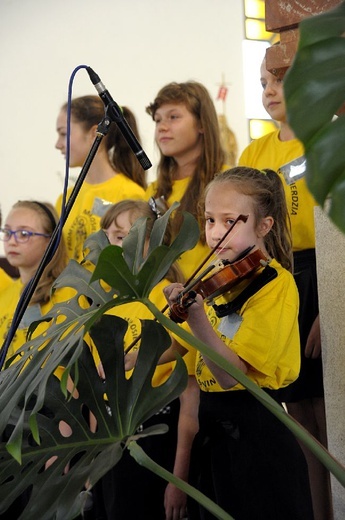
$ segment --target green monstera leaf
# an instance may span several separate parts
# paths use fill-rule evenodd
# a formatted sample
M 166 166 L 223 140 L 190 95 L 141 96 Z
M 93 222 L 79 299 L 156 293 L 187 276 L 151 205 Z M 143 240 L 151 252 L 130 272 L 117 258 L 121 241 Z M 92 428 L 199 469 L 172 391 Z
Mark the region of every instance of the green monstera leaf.
M 85 244 L 87 255 L 83 266 L 72 260 L 56 282 L 54 290 L 67 286 L 75 290 L 75 296 L 65 302 L 56 305 L 43 320 L 32 324 L 29 331 L 30 340 L 22 347 L 20 358 L 0 372 L 1 396 L 0 431 L 2 435 L 0 446 L 0 512 L 4 512 L 24 492 L 32 489 L 30 501 L 23 514 L 23 518 L 73 518 L 82 510 L 84 494 L 79 495 L 86 481 L 93 484 L 118 461 L 129 439 L 134 442 L 137 427 L 180 394 L 186 386 L 187 374 L 183 361 L 178 359 L 173 373 L 163 385 L 153 388 L 151 383 L 157 360 L 170 343 L 169 336 L 161 325 L 151 320 L 142 322 L 141 346 L 136 366 L 130 378 L 125 378 L 123 338 L 128 325 L 124 320 L 104 313 L 110 308 L 135 299 L 144 299 L 152 286 L 156 284 L 158 267 L 141 272 L 133 268 L 135 262 L 129 262 L 135 272 L 130 270 L 123 256 L 130 257 L 131 240 L 127 240 L 128 248 L 123 255 L 122 249 L 110 247 L 104 233 L 100 231 L 89 238 Z M 198 241 L 198 225 L 187 216 L 180 235 L 171 246 L 158 255 L 162 273 L 166 272 L 172 262 Z M 112 265 L 116 274 L 112 276 L 115 288 L 107 286 L 100 280 L 91 281 L 93 269 L 104 246 L 111 251 Z M 139 233 L 134 230 L 135 244 L 133 255 L 141 258 L 144 268 L 143 249 L 146 235 L 145 226 L 141 223 Z M 101 381 L 89 349 L 90 337 L 99 355 L 105 371 L 105 382 Z M 153 236 L 153 242 L 159 248 L 165 232 L 168 216 L 159 221 L 159 230 Z M 41 321 L 49 321 L 49 329 L 34 339 L 35 330 Z M 97 431 L 92 433 L 87 420 L 90 412 L 97 420 Z M 59 428 L 62 423 L 72 432 L 67 438 L 62 435 Z M 164 433 L 164 426 L 142 434 Z M 56 458 L 50 466 L 46 468 L 47 460 L 51 461 Z M 62 376 L 59 367 L 65 367 Z M 56 375 L 59 371 L 61 382 Z
M 20 453 L 21 465 L 13 456 L 18 449 L 19 439 L 11 436 L 6 448 L 3 442 L 0 448 L 0 512 L 4 512 L 15 499 L 32 486 L 31 497 L 23 518 L 28 519 L 49 519 L 54 517 L 63 519 L 72 518 L 81 511 L 83 496 L 80 492 L 87 481 L 94 484 L 119 460 L 128 442 L 140 436 L 135 434 L 137 427 L 180 394 L 186 386 L 188 377 L 184 362 L 178 357 L 176 367 L 167 381 L 159 387 L 152 387 L 152 378 L 158 358 L 170 344 L 170 337 L 161 325 L 152 320 L 143 321 L 142 339 L 137 366 L 128 380 L 124 373 L 123 338 L 127 328 L 127 322 L 115 316 L 105 315 L 91 329 L 90 334 L 96 346 L 106 373 L 105 381 L 100 380 L 88 345 L 84 344 L 76 366 L 70 373 L 71 379 L 75 378 L 75 370 L 78 369 L 78 382 L 66 398 L 61 391 L 59 379 L 54 374 L 48 377 L 45 390 L 44 407 L 37 412 L 35 419 L 38 437 L 32 435 L 32 428 L 28 428 L 30 411 L 26 411 L 20 441 Z M 96 432 L 91 432 L 88 420 L 90 411 L 98 422 Z M 61 420 L 71 430 L 66 438 L 60 434 Z M 141 435 L 164 433 L 167 428 L 163 425 Z M 13 422 L 18 420 L 18 414 L 12 414 Z M 51 465 L 45 467 L 49 460 Z
M 127 292 L 132 292 L 141 297 L 147 297 L 153 288 L 166 274 L 173 262 L 177 260 L 183 253 L 196 245 L 199 235 L 199 230 L 197 222 L 191 214 L 185 212 L 182 227 L 173 242 L 168 246 L 163 244 L 164 235 L 171 213 L 178 207 L 179 203 L 174 203 L 164 215 L 156 220 L 149 238 L 148 249 L 144 258 L 146 234 L 146 218 L 141 218 L 136 221 L 127 237 L 123 240 L 123 250 L 116 246 L 110 246 L 101 252 L 97 266 L 91 281 L 102 279 L 115 288 L 119 282 L 118 271 L 121 267 L 120 278 L 128 284 Z M 122 265 L 119 258 L 122 257 Z M 125 294 L 124 288 L 121 294 Z M 140 273 L 140 277 L 136 276 Z
M 32 339 L 38 322 L 30 327 L 31 339 L 22 347 L 20 359 L 0 373 L 1 395 L 0 429 L 2 436 L 0 447 L 0 513 L 4 512 L 23 493 L 29 491 L 30 499 L 20 519 L 72 519 L 79 515 L 83 508 L 87 495 L 83 490 L 85 483 L 95 484 L 121 457 L 124 449 L 130 446 L 140 464 L 150 467 L 155 464 L 139 448 L 135 449 L 137 438 L 144 435 L 163 434 L 166 430 L 165 424 L 136 434 L 137 427 L 181 393 L 186 385 L 188 376 L 183 361 L 178 357 L 174 371 L 163 385 L 153 388 L 151 382 L 158 358 L 171 342 L 163 326 L 152 320 L 144 320 L 138 359 L 132 375 L 127 380 L 124 370 L 124 336 L 128 322 L 104 313 L 115 306 L 135 300 L 154 306 L 147 296 L 157 281 L 158 270 L 163 277 L 173 261 L 197 242 L 199 234 L 198 227 L 193 218 L 187 215 L 178 236 L 169 248 L 161 247 L 168 216 L 158 220 L 154 227 L 149 247 L 149 257 L 144 261 L 143 253 L 146 231 L 144 222 L 139 223 L 124 244 L 124 250 L 109 245 L 103 231 L 92 235 L 85 243 L 87 255 L 83 266 L 72 261 L 56 282 L 55 290 L 68 286 L 75 289 L 75 296 L 68 301 L 56 305 L 43 320 L 50 321 L 50 327 L 43 335 Z M 201 493 L 158 466 L 156 472 L 199 500 L 219 519 L 232 520 L 230 516 Z M 96 348 L 105 371 L 105 382 L 99 378 L 89 347 L 90 338 Z M 97 420 L 97 431 L 92 433 L 88 420 L 90 411 Z M 65 368 L 60 382 L 56 374 L 59 366 Z M 69 429 L 69 435 L 62 434 L 61 424 Z M 102 283 L 109 278 L 114 286 L 106 286 Z M 151 269 L 145 269 L 146 261 L 150 261 Z M 150 258 L 155 258 L 153 270 Z M 95 276 L 91 275 L 96 264 Z M 106 262 L 98 258 L 104 255 Z M 103 264 L 103 272 L 97 263 Z
M 145 223 L 140 221 L 121 248 L 108 246 L 103 232 L 95 233 L 86 243 L 87 256 L 82 266 L 72 261 L 56 283 L 55 289 L 68 286 L 75 290 L 75 296 L 67 301 L 56 305 L 43 320 L 51 322 L 48 330 L 34 339 L 37 323 L 32 324 L 30 331 L 31 339 L 22 347 L 20 359 L 5 368 L 0 374 L 0 431 L 2 438 L 0 445 L 0 513 L 5 512 L 13 501 L 28 490 L 31 495 L 29 502 L 20 518 L 27 520 L 39 518 L 43 520 L 58 519 L 68 520 L 76 517 L 82 511 L 86 495 L 83 489 L 87 481 L 93 486 L 121 457 L 124 448 L 128 448 L 137 461 L 189 494 L 201 503 L 218 519 L 231 520 L 232 517 L 195 489 L 160 467 L 145 454 L 136 443 L 138 426 L 181 393 L 186 386 L 187 374 L 183 361 L 178 357 L 174 371 L 163 385 L 153 388 L 151 382 L 158 358 L 171 343 L 166 328 L 176 334 L 209 357 L 236 378 L 296 434 L 345 486 L 345 470 L 267 394 L 237 369 L 158 310 L 149 299 L 150 290 L 167 271 L 173 261 L 187 249 L 194 246 L 198 238 L 197 224 L 187 217 L 178 237 L 168 249 L 161 243 L 167 221 L 158 219 L 160 230 L 153 233 L 147 258 L 143 255 L 146 232 Z M 141 301 L 149 308 L 157 320 L 143 320 L 141 340 L 138 359 L 132 375 L 127 379 L 124 369 L 124 336 L 127 324 L 124 320 L 105 313 L 111 308 L 135 300 Z M 89 347 L 91 339 L 98 352 L 105 371 L 105 382 L 99 378 Z M 91 431 L 88 418 L 90 413 L 96 418 L 97 428 L 95 432 Z M 164 433 L 164 425 L 142 433 L 144 435 Z M 64 367 L 63 376 L 58 367 Z
M 319 15 L 305 19 L 300 24 L 300 37 L 298 50 L 293 63 L 284 80 L 284 88 L 289 122 L 296 135 L 304 144 L 307 163 L 306 179 L 310 190 L 319 204 L 323 207 L 328 198 L 329 204 L 325 207 L 332 221 L 343 231 L 345 231 L 345 213 L 344 209 L 345 187 L 345 158 L 344 154 L 345 130 L 345 112 L 341 113 L 337 119 L 333 117 L 345 102 L 345 1 L 335 8 Z
M 20 438 L 23 422 L 23 416 L 27 403 L 31 402 L 33 391 L 37 394 L 35 406 L 32 415 L 43 405 L 47 380 L 50 374 L 54 372 L 59 365 L 66 368 L 62 381 L 62 388 L 66 393 L 66 384 L 69 372 L 77 361 L 84 343 L 84 338 L 94 323 L 108 310 L 118 305 L 137 300 L 143 301 L 148 298 L 150 290 L 158 282 L 157 275 L 159 270 L 162 278 L 173 262 L 186 250 L 195 246 L 199 236 L 198 224 L 188 214 L 182 225 L 179 235 L 169 248 L 159 245 L 163 240 L 168 218 L 177 205 L 174 205 L 165 216 L 155 222 L 153 229 L 153 237 L 156 247 L 144 262 L 143 250 L 146 233 L 141 221 L 130 233 L 122 248 L 115 246 L 110 246 L 102 230 L 94 234 L 85 242 L 85 248 L 88 253 L 82 265 L 72 260 L 54 284 L 54 289 L 69 287 L 75 290 L 75 296 L 68 301 L 57 304 L 43 320 L 50 321 L 50 327 L 44 334 L 27 342 L 21 350 L 21 360 L 13 364 L 0 374 L 2 392 L 0 396 L 0 433 L 4 430 L 13 409 L 21 399 L 24 403 L 23 412 L 17 423 L 16 433 Z M 135 270 L 135 261 L 126 262 L 125 256 L 132 258 L 141 258 L 142 267 L 140 271 Z M 32 338 L 39 321 L 31 325 L 29 333 Z M 155 269 L 152 268 L 152 258 L 158 258 Z M 30 370 L 23 371 L 23 367 L 30 361 Z M 102 280 L 108 282 L 110 286 L 105 286 Z M 137 239 L 139 227 L 141 238 Z M 160 241 L 156 235 L 161 235 Z M 146 261 L 151 268 L 146 267 Z M 98 268 L 97 261 L 102 267 Z

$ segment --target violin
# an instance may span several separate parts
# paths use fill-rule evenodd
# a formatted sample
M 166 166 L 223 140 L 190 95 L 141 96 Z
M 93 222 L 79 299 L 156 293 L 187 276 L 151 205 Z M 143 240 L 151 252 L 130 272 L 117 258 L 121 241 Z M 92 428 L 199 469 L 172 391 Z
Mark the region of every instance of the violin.
M 184 302 L 184 309 L 185 309 L 194 302 L 193 295 L 194 294 L 191 288 L 191 283 L 194 284 L 207 274 L 213 269 L 214 269 L 214 265 L 209 266 L 202 275 L 195 278 L 196 275 L 211 257 L 219 247 L 222 244 L 238 222 L 247 223 L 248 215 L 240 214 L 233 222 L 229 228 L 218 242 L 206 257 L 196 269 L 186 283 L 186 287 L 181 295 L 185 295 Z M 125 354 L 127 354 L 141 338 L 140 334 L 125 350 Z M 187 318 L 187 314 L 179 322 L 179 318 L 176 315 L 176 323 L 182 323 Z M 168 304 L 160 311 L 163 313 L 169 308 Z M 172 313 L 175 317 L 175 312 L 170 310 L 170 317 Z M 231 265 L 238 264 L 238 262 L 235 262 Z M 180 311 L 176 309 L 176 314 Z M 253 248 L 249 248 L 250 251 Z M 196 293 L 194 297 L 195 299 Z
M 215 273 L 203 279 L 205 272 L 180 293 L 177 302 L 170 307 L 170 318 L 177 323 L 181 323 L 187 319 L 188 315 L 188 307 L 194 303 L 197 294 L 200 294 L 204 300 L 208 301 L 227 292 L 233 287 L 241 282 L 245 279 L 252 277 L 259 268 L 268 264 L 269 260 L 259 248 L 251 253 L 247 254 L 234 262 L 222 261 L 223 267 Z

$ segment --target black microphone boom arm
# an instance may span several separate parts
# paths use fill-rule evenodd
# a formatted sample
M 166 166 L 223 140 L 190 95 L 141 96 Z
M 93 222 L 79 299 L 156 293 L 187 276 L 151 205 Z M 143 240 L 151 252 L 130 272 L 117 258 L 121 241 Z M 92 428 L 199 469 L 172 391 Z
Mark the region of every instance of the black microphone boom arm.
M 143 149 L 123 115 L 121 109 L 118 104 L 114 101 L 109 92 L 104 85 L 97 74 L 93 70 L 91 67 L 86 67 L 86 69 L 92 82 L 96 89 L 106 108 L 106 114 L 110 119 L 112 121 L 116 123 L 128 144 L 140 163 L 144 170 L 151 168 L 152 164 Z

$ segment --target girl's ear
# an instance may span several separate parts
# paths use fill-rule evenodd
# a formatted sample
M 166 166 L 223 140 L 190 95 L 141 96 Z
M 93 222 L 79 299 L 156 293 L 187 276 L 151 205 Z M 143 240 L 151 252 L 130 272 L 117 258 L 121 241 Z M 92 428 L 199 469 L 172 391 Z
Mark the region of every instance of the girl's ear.
M 94 125 L 88 130 L 90 131 L 88 131 L 91 138 L 94 139 L 96 138 L 97 131 L 98 127 L 98 125 Z
M 274 221 L 273 217 L 269 216 L 262 218 L 260 222 L 257 227 L 257 236 L 261 238 L 265 237 L 268 234 L 272 227 L 274 223 Z

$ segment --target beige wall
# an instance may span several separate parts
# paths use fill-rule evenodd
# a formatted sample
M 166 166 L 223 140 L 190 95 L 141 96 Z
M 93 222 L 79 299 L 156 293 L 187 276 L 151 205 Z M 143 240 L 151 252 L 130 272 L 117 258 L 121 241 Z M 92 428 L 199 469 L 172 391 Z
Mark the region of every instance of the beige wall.
M 153 140 L 153 123 L 144 110 L 161 86 L 170 81 L 198 80 L 204 83 L 215 101 L 218 113 L 224 112 L 222 102 L 215 99 L 223 76 L 230 83 L 226 109 L 227 120 L 237 136 L 240 150 L 248 143 L 247 122 L 245 118 L 242 60 L 242 43 L 244 31 L 243 2 L 238 0 L 97 0 L 0 0 L 0 93 L 1 135 L 0 143 L 1 189 L 0 203 L 5 215 L 13 203 L 20 198 L 33 198 L 55 201 L 62 188 L 64 169 L 63 157 L 54 148 L 56 138 L 55 125 L 58 110 L 67 97 L 68 83 L 73 70 L 80 64 L 89 65 L 96 71 L 118 104 L 128 104 L 137 116 L 145 150 L 154 165 L 158 159 Z M 76 74 L 73 90 L 74 96 L 96 93 L 86 72 L 83 68 Z M 155 175 L 152 169 L 150 178 Z
M 345 269 L 344 265 L 345 253 L 345 235 L 340 232 L 320 208 L 315 208 L 317 266 L 322 348 L 325 396 L 329 451 L 337 460 L 345 466 L 345 319 L 344 306 L 345 284 Z M 333 476 L 332 481 L 332 493 L 334 508 L 334 520 L 345 520 L 345 493 L 344 488 Z

